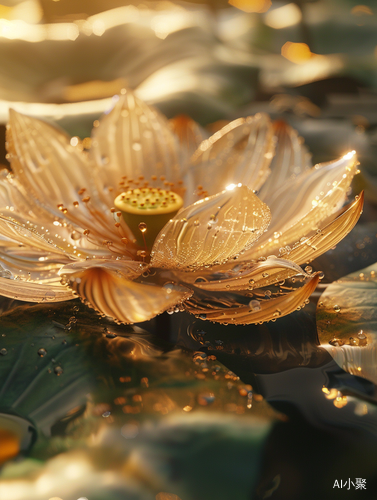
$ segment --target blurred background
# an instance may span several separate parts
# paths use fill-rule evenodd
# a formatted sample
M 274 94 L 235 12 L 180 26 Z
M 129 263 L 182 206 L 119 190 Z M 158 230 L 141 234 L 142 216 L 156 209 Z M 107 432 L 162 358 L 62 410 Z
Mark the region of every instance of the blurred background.
M 372 0 L 360 4 L 353 0 L 283 1 L 263 0 L 214 0 L 199 2 L 96 0 L 2 0 L 0 7 L 0 123 L 6 123 L 10 106 L 27 113 L 53 119 L 75 136 L 83 138 L 89 136 L 93 121 L 111 105 L 111 98 L 124 87 L 135 89 L 140 98 L 157 105 L 168 117 L 186 112 L 204 126 L 219 120 L 226 120 L 264 110 L 275 116 L 283 116 L 299 129 L 314 156 L 314 162 L 328 160 L 355 148 L 362 159 L 363 175 L 360 185 L 367 188 L 367 198 L 375 200 L 373 192 L 376 186 L 377 104 L 377 8 Z M 6 165 L 4 149 L 0 161 Z

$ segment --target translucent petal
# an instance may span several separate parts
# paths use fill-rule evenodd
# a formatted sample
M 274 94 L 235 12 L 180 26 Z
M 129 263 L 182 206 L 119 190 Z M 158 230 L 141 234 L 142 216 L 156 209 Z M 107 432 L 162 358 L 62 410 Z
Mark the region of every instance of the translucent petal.
M 316 229 L 330 216 L 342 206 L 348 189 L 355 174 L 358 162 L 353 152 L 331 163 L 318 165 L 300 175 L 293 181 L 289 181 L 271 196 L 267 202 L 272 214 L 272 219 L 268 230 L 259 241 L 259 246 L 254 248 L 246 255 L 250 258 L 256 258 L 260 256 L 273 254 L 279 248 L 294 243 L 307 234 Z
M 195 152 L 204 139 L 207 139 L 209 135 L 199 124 L 186 115 L 179 115 L 170 120 L 169 123 L 173 131 L 178 138 L 181 150 L 181 164 L 184 165 Z
M 190 302 L 185 304 L 185 308 L 191 313 L 195 315 L 199 315 L 201 319 L 205 319 L 214 322 L 230 324 L 249 324 L 268 321 L 291 313 L 303 305 L 305 301 L 315 289 L 319 280 L 319 276 L 315 276 L 307 283 L 302 287 L 295 291 L 276 298 L 259 302 L 258 307 L 246 306 L 225 308 L 209 309 L 203 305 L 203 308 L 197 308 L 191 307 Z
M 354 202 L 350 203 L 333 221 L 324 227 L 317 230 L 315 234 L 308 238 L 301 238 L 289 251 L 283 250 L 281 255 L 298 264 L 302 264 L 306 262 L 310 262 L 327 251 L 335 246 L 350 232 L 357 222 L 362 212 L 364 197 L 362 192 Z
M 131 179 L 138 182 L 141 175 L 147 181 L 151 181 L 151 176 L 164 176 L 168 182 L 175 182 L 179 180 L 179 163 L 178 142 L 165 117 L 157 110 L 149 106 L 136 97 L 132 92 L 128 91 L 125 95 L 121 95 L 118 101 L 110 112 L 101 118 L 99 126 L 93 130 L 90 155 L 96 165 L 95 175 L 104 188 L 113 190 L 110 194 L 113 200 L 122 188 L 118 185 L 123 176 L 127 176 L 127 182 Z
M 69 278 L 71 274 L 75 274 L 81 271 L 87 270 L 93 267 L 106 269 L 110 272 L 114 272 L 119 276 L 133 280 L 134 279 L 139 276 L 148 268 L 148 264 L 142 262 L 122 259 L 118 260 L 100 259 L 88 259 L 68 264 L 61 268 L 59 275 Z
M 101 314 L 112 318 L 123 323 L 134 323 L 146 321 L 187 299 L 193 293 L 185 288 L 172 285 L 167 285 L 163 287 L 153 285 L 136 283 L 104 267 L 93 267 L 69 276 L 71 288 L 77 293 L 85 303 Z
M 21 279 L 27 281 L 38 281 L 39 283 L 50 284 L 59 283 L 60 281 L 58 274 L 59 269 L 65 264 L 71 260 L 67 257 L 55 254 L 43 252 L 33 248 L 24 246 L 20 247 L 18 243 L 13 246 L 5 246 L 0 244 L 0 275 L 4 277 Z
M 65 133 L 43 121 L 10 110 L 10 129 L 8 133 L 8 148 L 11 158 L 11 165 L 18 183 L 22 187 L 25 200 L 32 199 L 30 203 L 32 209 L 39 207 L 46 213 L 51 212 L 51 219 L 58 218 L 62 220 L 66 219 L 77 228 L 88 229 L 91 233 L 92 242 L 96 242 L 97 246 L 102 247 L 102 240 L 110 240 L 120 253 L 123 247 L 119 232 L 115 229 L 113 216 L 110 212 L 90 188 L 93 176 L 93 171 L 82 152 L 70 144 L 69 138 Z M 86 189 L 85 193 L 79 190 Z
M 344 277 L 328 286 L 320 298 L 317 308 L 317 322 L 319 339 L 322 347 L 327 350 L 342 369 L 354 375 L 363 377 L 377 384 L 377 263 L 373 265 Z
M 284 121 L 281 120 L 273 122 L 273 131 L 277 139 L 274 157 L 271 162 L 270 167 L 271 172 L 266 181 L 258 193 L 259 197 L 269 205 L 268 201 L 271 197 L 286 181 L 294 179 L 298 175 L 308 170 L 311 166 L 310 155 L 301 138 L 295 130 Z
M 49 253 L 51 252 L 63 256 L 66 250 L 62 247 L 59 247 L 55 242 L 50 239 L 48 235 L 45 237 L 34 230 L 31 224 L 29 228 L 28 228 L 7 217 L 0 216 L 0 231 L 1 235 L 21 244 L 41 250 Z
M 11 279 L 0 277 L 0 295 L 14 299 L 31 302 L 41 302 L 45 301 L 50 302 L 57 302 L 75 299 L 76 297 L 69 288 L 57 284 L 53 285 L 44 284 Z
M 183 210 L 167 223 L 156 239 L 151 254 L 151 263 L 152 267 L 178 268 L 186 268 L 193 269 L 222 263 L 231 258 L 235 258 L 246 248 L 259 238 L 268 226 L 270 215 L 268 207 L 262 202 L 246 186 L 233 186 L 218 194 L 199 201 Z
M 18 179 L 28 191 L 28 194 L 39 200 L 41 204 L 60 215 L 57 205 L 61 203 L 68 207 L 75 201 L 81 201 L 77 193 L 82 187 L 87 187 L 91 172 L 82 152 L 70 145 L 70 138 L 62 131 L 44 121 L 21 114 L 10 109 L 10 129 L 8 133 L 8 148 L 11 158 L 11 166 Z
M 228 124 L 208 139 L 203 141 L 193 156 L 185 178 L 185 185 L 187 189 L 187 196 L 191 197 L 200 190 L 199 186 L 211 195 L 221 191 L 228 185 L 232 183 L 241 183 L 253 190 L 258 190 L 265 180 L 269 172 L 269 165 L 273 156 L 274 148 L 272 125 L 267 115 L 258 114 L 253 117 L 240 118 Z
M 251 290 L 267 286 L 292 276 L 299 274 L 306 276 L 308 275 L 295 263 L 284 259 L 274 258 L 268 258 L 267 260 L 253 264 L 246 265 L 242 270 L 230 269 L 223 273 L 216 273 L 216 280 L 214 274 L 210 275 L 202 273 L 203 278 L 199 277 L 197 273 L 192 273 L 188 274 L 186 280 L 190 277 L 190 282 L 195 284 L 195 286 L 203 290 L 210 291 L 228 291 Z M 180 273 L 180 277 L 184 280 L 186 273 Z

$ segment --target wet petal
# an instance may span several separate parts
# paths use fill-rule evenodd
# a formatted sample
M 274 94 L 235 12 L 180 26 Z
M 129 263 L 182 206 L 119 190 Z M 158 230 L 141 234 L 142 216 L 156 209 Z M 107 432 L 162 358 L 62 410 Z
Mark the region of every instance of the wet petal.
M 310 262 L 338 244 L 352 229 L 358 221 L 363 209 L 364 194 L 362 193 L 354 202 L 350 203 L 333 221 L 324 227 L 317 230 L 315 234 L 308 238 L 302 238 L 294 245 L 290 251 L 282 250 L 281 255 L 299 264 Z
M 272 218 L 268 231 L 261 239 L 258 246 L 254 248 L 248 253 L 248 257 L 273 254 L 277 249 L 286 245 L 290 245 L 319 227 L 323 223 L 337 210 L 341 207 L 358 165 L 356 156 L 353 151 L 336 161 L 326 164 L 318 165 L 297 177 L 293 182 L 289 181 L 285 185 L 266 201 L 271 210 Z
M 0 295 L 10 298 L 30 302 L 41 302 L 45 301 L 50 302 L 57 302 L 75 299 L 76 297 L 69 288 L 57 284 L 55 285 L 45 285 L 40 283 L 28 282 L 0 277 Z
M 187 200 L 190 204 L 194 198 L 194 193 L 198 193 L 199 186 L 211 195 L 221 191 L 228 185 L 232 183 L 241 183 L 253 190 L 258 190 L 265 180 L 269 172 L 269 165 L 273 156 L 274 146 L 273 133 L 271 123 L 267 115 L 258 114 L 253 117 L 240 118 L 230 123 L 201 144 L 191 160 L 191 164 L 186 174 L 185 183 L 187 190 Z
M 270 215 L 268 207 L 262 202 L 246 186 L 232 186 L 218 194 L 199 201 L 183 210 L 166 224 L 154 243 L 151 254 L 151 265 L 155 267 L 176 268 L 188 268 L 192 269 L 224 263 L 229 259 L 237 257 L 243 250 L 253 244 L 265 230 L 269 224 Z
M 10 129 L 7 136 L 12 169 L 19 180 L 25 188 L 29 196 L 36 198 L 42 206 L 47 207 L 57 215 L 61 215 L 56 207 L 60 203 L 68 207 L 74 202 L 82 201 L 77 193 L 81 188 L 86 187 L 91 174 L 91 170 L 88 165 L 83 154 L 76 148 L 70 145 L 70 138 L 62 131 L 44 121 L 21 114 L 10 109 Z
M 11 240 L 27 246 L 35 248 L 42 251 L 55 253 L 63 256 L 66 252 L 63 246 L 59 246 L 55 241 L 51 240 L 49 234 L 46 236 L 39 233 L 34 230 L 31 223 L 29 228 L 18 223 L 14 220 L 0 215 L 0 234 L 4 237 L 8 238 Z
M 251 290 L 267 286 L 278 282 L 292 276 L 299 275 L 308 276 L 296 263 L 283 259 L 275 258 L 269 258 L 265 261 L 247 265 L 242 270 L 230 269 L 223 273 L 216 273 L 216 280 L 213 275 L 206 275 L 206 273 L 200 273 L 203 278 L 196 275 L 192 276 L 193 272 L 187 276 L 194 285 L 202 290 L 211 291 L 230 291 Z M 184 281 L 185 273 L 180 273 L 180 276 Z
M 15 243 L 12 247 L 8 242 L 6 247 L 3 241 L 0 241 L 0 272 L 2 277 L 15 278 L 27 281 L 37 281 L 44 284 L 59 284 L 60 280 L 58 273 L 59 269 L 65 264 L 71 260 L 64 256 L 60 256 L 56 254 L 43 252 L 31 247 L 21 246 Z
M 344 277 L 328 286 L 320 298 L 317 309 L 317 322 L 319 339 L 322 347 L 327 350 L 342 369 L 354 375 L 364 377 L 377 385 L 377 263 L 373 265 Z
M 273 299 L 262 301 L 250 301 L 258 303 L 257 307 L 251 304 L 247 306 L 224 308 L 208 309 L 204 303 L 202 308 L 195 308 L 190 305 L 190 301 L 185 304 L 185 308 L 191 313 L 195 315 L 199 315 L 201 319 L 222 323 L 231 324 L 249 324 L 268 321 L 291 313 L 304 305 L 305 301 L 314 291 L 319 281 L 319 276 L 316 276 L 302 287 L 295 291 Z
M 258 194 L 259 197 L 268 204 L 269 197 L 283 185 L 287 181 L 293 179 L 310 168 L 311 166 L 310 156 L 303 140 L 294 129 L 285 122 L 281 120 L 273 122 L 273 131 L 277 139 L 275 151 L 275 155 L 271 162 L 270 167 L 271 172 L 266 181 L 263 185 Z
M 104 267 L 92 267 L 92 268 L 69 275 L 70 287 L 80 296 L 81 300 L 101 314 L 112 318 L 123 323 L 136 323 L 146 321 L 187 299 L 193 293 L 185 288 L 172 285 L 167 285 L 163 287 L 133 282 Z
M 123 247 L 120 234 L 114 227 L 114 220 L 109 208 L 102 203 L 92 188 L 93 171 L 83 153 L 71 145 L 69 137 L 58 129 L 41 120 L 26 116 L 11 110 L 10 117 L 10 129 L 8 133 L 8 148 L 11 158 L 11 165 L 16 177 L 16 181 L 22 188 L 26 201 L 32 197 L 30 205 L 32 209 L 40 207 L 44 214 L 50 212 L 52 219 L 68 220 L 76 229 L 90 230 L 92 243 L 101 248 L 103 240 L 111 240 L 116 251 L 121 252 Z M 107 253 L 111 252 L 106 247 Z
M 155 108 L 150 107 L 139 99 L 132 92 L 128 91 L 123 96 L 122 94 L 112 110 L 101 118 L 99 126 L 93 130 L 92 143 L 90 154 L 96 165 L 96 175 L 105 190 L 111 188 L 110 198 L 114 199 L 123 189 L 118 185 L 123 176 L 127 176 L 127 182 L 131 179 L 138 182 L 139 177 L 143 176 L 146 181 L 151 181 L 151 176 L 164 176 L 168 182 L 175 182 L 179 180 L 179 161 L 177 140 L 170 128 L 167 119 Z

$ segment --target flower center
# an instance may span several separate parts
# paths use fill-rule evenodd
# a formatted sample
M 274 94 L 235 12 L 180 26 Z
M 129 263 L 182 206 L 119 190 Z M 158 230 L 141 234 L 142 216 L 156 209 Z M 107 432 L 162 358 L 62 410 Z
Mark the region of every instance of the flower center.
M 116 197 L 114 201 L 115 207 L 121 211 L 124 219 L 136 238 L 137 242 L 140 246 L 146 246 L 149 250 L 152 247 L 156 237 L 165 224 L 176 214 L 183 205 L 183 199 L 175 192 L 162 189 L 145 187 L 129 190 Z

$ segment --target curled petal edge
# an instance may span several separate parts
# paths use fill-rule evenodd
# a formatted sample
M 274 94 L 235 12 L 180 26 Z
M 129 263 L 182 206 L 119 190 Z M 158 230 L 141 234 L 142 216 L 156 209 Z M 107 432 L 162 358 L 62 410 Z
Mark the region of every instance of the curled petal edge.
M 103 267 L 93 267 L 86 270 L 69 275 L 69 285 L 79 296 L 84 303 L 95 310 L 100 314 L 112 318 L 118 322 L 126 324 L 144 322 L 181 303 L 186 300 L 192 295 L 192 291 L 182 287 L 169 284 L 163 287 L 155 285 L 137 283 L 127 279 L 118 274 Z
M 230 324 L 241 325 L 252 324 L 269 321 L 290 314 L 303 305 L 305 301 L 314 291 L 319 281 L 319 275 L 315 275 L 307 284 L 295 291 L 276 298 L 260 302 L 260 310 L 253 310 L 248 306 L 216 309 L 196 308 L 190 306 L 190 302 L 185 304 L 185 308 L 192 314 L 197 315 L 202 319 L 225 324 Z

